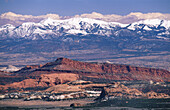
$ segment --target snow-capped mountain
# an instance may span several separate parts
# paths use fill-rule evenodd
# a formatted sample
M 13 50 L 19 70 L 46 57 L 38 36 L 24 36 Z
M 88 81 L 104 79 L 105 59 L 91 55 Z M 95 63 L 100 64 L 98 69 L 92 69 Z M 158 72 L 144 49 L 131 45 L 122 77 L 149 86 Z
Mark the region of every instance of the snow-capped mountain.
M 153 19 L 140 21 L 139 22 L 135 22 L 131 24 L 123 24 L 115 22 L 106 22 L 104 21 L 87 18 L 74 18 L 63 20 L 56 20 L 49 18 L 45 19 L 38 23 L 30 22 L 23 23 L 22 25 L 15 27 L 14 26 L 9 24 L 1 26 L 0 29 L 0 38 L 20 38 L 36 40 L 37 39 L 48 39 L 57 38 L 61 36 L 76 35 L 82 36 L 91 35 L 95 35 L 109 37 L 134 36 L 138 36 L 140 37 L 147 36 L 154 36 L 157 38 L 161 38 L 168 39 L 170 35 L 170 21 L 168 20 Z
M 51 60 L 52 58 L 56 58 L 56 56 L 64 57 L 68 57 L 78 59 L 82 59 L 98 61 L 99 59 L 103 60 L 107 60 L 116 59 L 112 61 L 116 61 L 127 64 L 130 61 L 132 65 L 137 64 L 154 67 L 162 67 L 169 70 L 169 61 L 170 43 L 169 45 L 170 37 L 170 20 L 154 19 L 149 19 L 136 22 L 129 24 L 123 24 L 116 22 L 109 22 L 87 18 L 80 18 L 76 17 L 78 18 L 74 18 L 63 20 L 58 20 L 49 18 L 41 21 L 37 23 L 33 22 L 26 22 L 16 27 L 10 24 L 7 24 L 0 27 L 0 53 L 2 57 L 1 60 L 1 64 L 7 64 L 7 61 L 14 65 L 17 61 L 22 66 L 24 61 L 33 64 L 38 61 L 43 64 L 47 60 Z
M 166 29 L 170 28 L 170 21 L 168 20 L 153 19 L 147 19 L 149 20 L 144 20 L 137 22 L 132 23 L 128 28 L 129 29 L 135 30 L 136 29 L 142 29 L 143 28 L 145 30 L 152 30 L 153 28 L 158 29 L 160 28 L 158 27 L 164 27 Z

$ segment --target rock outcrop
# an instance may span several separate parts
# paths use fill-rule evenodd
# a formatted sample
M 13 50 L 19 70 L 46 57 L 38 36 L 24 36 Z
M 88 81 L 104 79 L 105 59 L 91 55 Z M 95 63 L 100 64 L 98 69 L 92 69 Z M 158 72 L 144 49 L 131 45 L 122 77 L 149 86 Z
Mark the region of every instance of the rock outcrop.
M 100 95 L 96 100 L 103 101 L 105 101 L 115 99 L 134 99 L 139 98 L 144 99 L 159 98 L 170 98 L 170 96 L 164 93 L 157 93 L 152 91 L 145 93 L 134 88 L 129 88 L 123 85 L 118 83 L 113 83 L 115 84 L 104 87 Z
M 20 90 L 21 88 L 23 89 L 28 88 L 43 87 L 48 87 L 60 84 L 67 82 L 74 81 L 78 79 L 79 79 L 79 75 L 75 74 L 61 73 L 63 74 L 52 73 L 54 74 L 42 74 L 38 77 L 35 79 L 26 79 L 20 82 L 16 82 L 9 84 L 3 86 L 3 85 L 0 86 L 0 90 L 2 91 L 10 88 L 11 89 L 15 89 Z
M 58 58 L 55 62 L 51 62 L 46 64 L 41 67 L 41 70 L 57 70 L 70 72 L 77 73 L 80 75 L 88 77 L 101 78 L 111 79 L 116 80 L 145 80 L 162 81 L 170 81 L 170 72 L 166 70 L 160 69 L 150 68 L 138 67 L 126 65 L 111 64 L 107 63 L 103 63 L 99 64 L 91 63 L 76 61 L 70 59 L 64 58 Z
M 100 82 L 100 81 L 104 80 L 108 81 L 117 80 L 123 80 L 132 81 L 137 80 L 150 81 L 148 80 L 157 81 L 170 81 L 170 72 L 166 70 L 150 68 L 139 67 L 124 65 L 113 64 L 105 63 L 90 63 L 77 61 L 65 58 L 58 58 L 56 61 L 47 63 L 44 65 L 37 65 L 27 66 L 18 71 L 14 73 L 9 77 L 20 77 L 13 82 L 9 83 L 7 82 L 9 81 L 4 81 L 4 85 L 0 85 L 0 90 L 5 90 L 9 88 L 16 89 L 23 88 L 46 87 L 50 87 L 72 81 L 80 80 L 84 80 L 93 81 L 93 78 L 94 79 Z M 76 85 L 77 82 L 72 82 Z M 1 78 L 3 79 L 3 75 Z M 85 83 L 89 83 L 91 82 L 87 82 Z M 81 83 L 83 82 L 78 82 Z
M 149 93 L 148 91 L 145 95 L 144 93 L 144 97 L 148 98 L 147 99 L 160 98 L 170 98 L 170 96 L 164 93 L 158 93 L 151 91 Z

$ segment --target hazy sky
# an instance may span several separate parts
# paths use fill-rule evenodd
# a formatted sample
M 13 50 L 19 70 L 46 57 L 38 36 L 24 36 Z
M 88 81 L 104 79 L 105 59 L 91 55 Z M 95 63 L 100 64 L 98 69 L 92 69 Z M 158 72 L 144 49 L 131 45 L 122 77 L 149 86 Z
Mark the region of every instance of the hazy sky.
M 140 12 L 144 13 L 153 12 L 170 13 L 170 0 L 0 0 L 0 14 L 11 11 L 12 12 L 19 14 L 38 15 L 43 15 L 49 13 L 53 13 L 58 14 L 62 16 L 67 16 L 85 13 L 98 12 L 104 14 L 114 14 L 125 15 L 130 13 L 131 12 Z

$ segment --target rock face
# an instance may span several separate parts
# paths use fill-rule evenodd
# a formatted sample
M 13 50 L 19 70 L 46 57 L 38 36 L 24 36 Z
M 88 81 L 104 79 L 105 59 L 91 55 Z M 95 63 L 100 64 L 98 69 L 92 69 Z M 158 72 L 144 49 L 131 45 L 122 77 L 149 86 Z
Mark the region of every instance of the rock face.
M 64 58 L 58 58 L 55 62 L 51 62 L 44 65 L 41 69 L 45 69 L 62 70 L 75 72 L 79 72 L 79 74 L 90 77 L 102 78 L 103 76 L 104 75 L 105 77 L 105 78 L 117 80 L 150 80 L 148 79 L 155 81 L 169 81 L 170 73 L 170 72 L 166 70 L 150 68 L 138 67 L 126 65 L 109 64 L 107 63 L 98 64 L 83 62 L 75 61 L 70 59 Z M 82 74 L 87 72 L 90 73 L 94 73 L 92 74 Z M 94 74 L 97 73 L 99 74 Z M 106 74 L 102 74 L 103 73 L 104 73 Z
M 6 86 L 1 86 L 1 88 L 6 89 L 11 88 L 15 89 L 28 88 L 42 87 L 46 87 L 53 86 L 58 84 L 62 84 L 63 83 L 77 80 L 80 77 L 76 74 L 69 74 L 65 73 L 59 74 L 52 73 L 54 74 L 41 74 L 40 77 L 39 77 L 36 79 L 26 79 L 20 82 L 15 82 L 10 84 L 4 85 Z
M 47 63 L 45 65 L 41 65 L 27 66 L 16 72 L 12 74 L 12 77 L 19 77 L 23 79 L 21 81 L 21 79 L 10 84 L 9 83 L 0 87 L 1 90 L 5 90 L 9 88 L 14 88 L 12 89 L 20 88 L 24 88 L 45 87 L 49 87 L 68 82 L 72 81 L 81 80 L 91 80 L 95 79 L 99 81 L 104 80 L 110 80 L 108 81 L 115 80 L 125 80 L 129 81 L 140 80 L 149 81 L 147 80 L 158 81 L 170 81 L 170 72 L 166 70 L 150 68 L 139 67 L 124 65 L 113 64 L 103 63 L 97 64 L 99 63 L 91 63 L 76 61 L 70 59 L 64 58 L 58 58 L 56 61 Z M 81 81 L 78 83 L 82 83 Z

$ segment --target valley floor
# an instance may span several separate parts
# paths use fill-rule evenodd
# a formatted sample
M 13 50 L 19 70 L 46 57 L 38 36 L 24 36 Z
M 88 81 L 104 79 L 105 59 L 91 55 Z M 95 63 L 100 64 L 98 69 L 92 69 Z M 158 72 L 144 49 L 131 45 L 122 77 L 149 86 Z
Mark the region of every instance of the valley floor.
M 149 100 L 145 99 L 124 100 L 113 100 L 113 102 L 107 101 L 109 102 L 94 103 L 94 98 L 87 98 L 83 99 L 70 100 L 58 101 L 44 101 L 40 100 L 24 101 L 21 99 L 10 99 L 0 100 L 0 110 L 169 110 L 169 99 L 153 99 Z M 70 107 L 70 103 L 71 105 L 72 103 L 89 104 L 91 103 L 91 106 L 87 106 L 74 108 Z
M 12 107 L 27 108 L 43 108 L 58 107 L 68 107 L 73 103 L 78 103 L 83 104 L 94 103 L 94 98 L 86 98 L 84 99 L 80 99 L 70 100 L 54 101 L 47 101 L 37 100 L 27 101 L 23 101 L 23 99 L 10 99 L 0 100 L 0 109 L 6 107 Z

